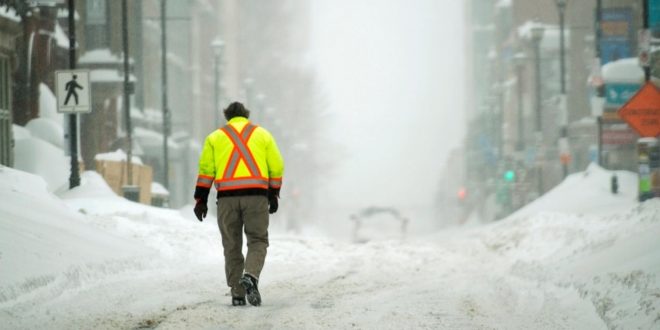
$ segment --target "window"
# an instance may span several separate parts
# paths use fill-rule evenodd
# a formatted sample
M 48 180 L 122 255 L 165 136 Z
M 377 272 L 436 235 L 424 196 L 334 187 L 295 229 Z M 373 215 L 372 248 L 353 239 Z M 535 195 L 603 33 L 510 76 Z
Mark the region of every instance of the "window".
M 88 50 L 102 48 L 106 48 L 109 42 L 108 19 L 107 15 L 108 11 L 107 2 L 106 0 L 86 0 L 85 19 L 85 30 L 87 46 L 86 47 Z
M 87 17 L 86 24 L 89 25 L 106 25 L 106 0 L 88 0 L 86 7 L 86 13 Z

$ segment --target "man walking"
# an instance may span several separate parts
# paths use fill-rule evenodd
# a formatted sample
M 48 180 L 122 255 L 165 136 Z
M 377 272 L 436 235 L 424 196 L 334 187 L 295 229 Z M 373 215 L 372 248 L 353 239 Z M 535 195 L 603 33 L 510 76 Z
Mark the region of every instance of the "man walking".
M 76 91 L 76 89 L 83 89 L 83 87 L 78 84 L 76 80 L 77 80 L 77 75 L 74 74 L 71 80 L 65 84 L 65 89 L 67 92 L 67 94 L 65 98 L 64 105 L 68 105 L 69 100 L 71 96 L 74 96 L 76 106 L 77 104 L 78 106 L 78 95 Z
M 245 295 L 252 306 L 258 306 L 262 303 L 258 287 L 258 280 L 263 267 L 269 242 L 268 237 L 269 214 L 275 213 L 278 208 L 278 201 L 284 167 L 284 163 L 274 138 L 266 129 L 253 124 L 248 120 L 249 112 L 240 102 L 233 102 L 223 111 L 228 124 L 206 136 L 199 162 L 199 172 L 194 197 L 196 201 L 194 212 L 199 221 L 203 221 L 207 213 L 207 202 L 210 189 L 214 184 L 217 191 L 217 219 L 221 234 L 225 260 L 225 272 L 227 284 L 231 289 L 232 305 L 236 306 L 245 305 Z M 247 255 L 243 257 L 242 250 L 243 230 L 247 239 Z

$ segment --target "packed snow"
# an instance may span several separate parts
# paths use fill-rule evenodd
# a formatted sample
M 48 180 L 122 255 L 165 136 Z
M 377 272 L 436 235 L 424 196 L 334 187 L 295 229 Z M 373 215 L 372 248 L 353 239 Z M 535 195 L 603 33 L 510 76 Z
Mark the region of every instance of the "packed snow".
M 104 161 L 127 162 L 127 154 L 123 150 L 119 149 L 117 151 L 99 154 L 95 155 L 95 160 L 100 161 Z M 141 158 L 134 155 L 132 155 L 131 160 L 132 164 L 143 165 Z
M 345 328 L 389 329 L 416 328 L 443 329 L 551 329 L 660 328 L 660 200 L 636 203 L 636 176 L 630 172 L 618 172 L 621 193 L 612 195 L 607 186 L 612 173 L 592 164 L 586 171 L 572 175 L 548 194 L 502 221 L 466 228 L 459 227 L 402 238 L 375 237 L 363 243 L 352 243 L 348 231 L 344 237 L 325 235 L 324 228 L 333 224 L 308 226 L 298 235 L 282 231 L 283 214 L 272 216 L 269 253 L 260 283 L 263 306 L 232 307 L 224 278 L 222 249 L 214 213 L 201 223 L 194 218 L 191 204 L 179 210 L 164 209 L 133 203 L 115 195 L 96 172 L 83 172 L 81 186 L 56 196 L 49 192 L 43 179 L 30 173 L 0 166 L 0 322 L 3 328 L 99 329 L 110 328 L 273 328 L 296 329 Z M 349 219 L 337 218 L 336 223 L 349 223 Z
M 607 63 L 601 68 L 603 78 L 606 82 L 627 83 L 641 84 L 644 80 L 644 72 L 640 66 L 638 58 L 634 57 L 635 58 L 627 58 L 621 59 Z
M 13 126 L 13 135 L 15 142 L 15 153 L 14 168 L 33 174 L 38 174 L 46 181 L 48 191 L 54 191 L 66 184 L 70 173 L 69 158 L 65 155 L 64 151 L 57 146 L 62 144 L 62 131 L 61 127 L 54 125 L 52 120 L 41 118 L 36 118 L 29 122 L 26 128 L 16 125 Z M 32 130 L 39 136 L 33 136 Z M 46 163 L 41 159 L 50 159 Z M 53 140 L 45 140 L 51 138 Z

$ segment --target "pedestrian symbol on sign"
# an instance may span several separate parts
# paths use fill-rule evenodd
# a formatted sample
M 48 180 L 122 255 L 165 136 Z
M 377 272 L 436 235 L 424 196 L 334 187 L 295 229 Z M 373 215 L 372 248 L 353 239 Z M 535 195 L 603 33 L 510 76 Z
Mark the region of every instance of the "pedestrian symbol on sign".
M 91 101 L 92 87 L 90 84 L 90 70 L 61 70 L 55 71 L 55 87 L 58 112 L 63 113 L 75 114 L 80 113 L 87 113 L 91 112 Z
M 75 104 L 78 105 L 78 95 L 76 91 L 76 88 L 81 89 L 82 91 L 83 87 L 78 84 L 76 80 L 77 80 L 77 75 L 73 74 L 72 76 L 72 80 L 66 83 L 65 88 L 67 92 L 66 99 L 65 97 L 64 105 L 68 105 L 69 100 L 72 95 L 73 95 L 75 100 Z

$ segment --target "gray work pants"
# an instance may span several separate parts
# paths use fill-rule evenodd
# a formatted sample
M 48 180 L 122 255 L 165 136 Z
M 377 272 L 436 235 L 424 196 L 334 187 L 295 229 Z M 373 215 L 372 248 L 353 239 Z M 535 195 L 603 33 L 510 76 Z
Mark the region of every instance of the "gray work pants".
M 218 223 L 221 234 L 225 260 L 225 272 L 227 283 L 234 297 L 245 295 L 244 289 L 239 285 L 239 280 L 244 272 L 258 279 L 263 267 L 269 242 L 268 237 L 269 214 L 268 209 L 268 199 L 264 196 L 237 196 L 233 197 L 222 197 L 218 199 Z M 244 259 L 242 251 L 243 230 L 247 239 L 247 254 Z

